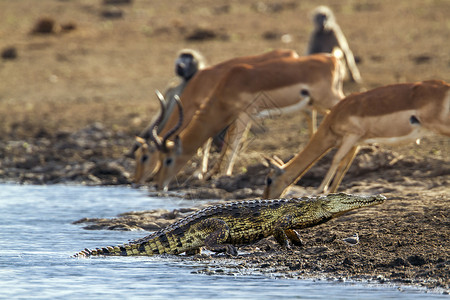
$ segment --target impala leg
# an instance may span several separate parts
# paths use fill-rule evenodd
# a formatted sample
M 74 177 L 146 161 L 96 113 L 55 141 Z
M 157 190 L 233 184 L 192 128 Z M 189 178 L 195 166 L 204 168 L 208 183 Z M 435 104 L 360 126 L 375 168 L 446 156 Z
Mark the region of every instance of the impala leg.
M 315 133 L 317 130 L 317 110 L 313 108 L 311 111 L 303 111 L 303 113 L 307 120 L 308 124 L 308 128 L 310 137 L 312 137 Z
M 226 174 L 227 176 L 231 176 L 233 171 L 233 169 L 237 156 L 238 152 L 242 146 L 248 135 L 249 131 L 251 127 L 251 122 L 246 122 L 246 124 L 242 123 L 238 120 L 237 129 L 237 135 L 235 136 L 230 148 L 231 154 L 227 157 L 228 159 L 226 166 Z M 242 125 L 244 126 L 239 126 Z
M 317 130 L 317 110 L 313 108 L 311 111 L 310 129 L 310 136 L 312 136 Z
M 228 128 L 224 139 L 224 143 L 221 150 L 219 158 L 216 161 L 211 169 L 208 173 L 206 177 L 207 180 L 217 174 L 220 174 L 222 169 L 223 163 L 224 160 L 230 144 L 230 141 L 231 137 L 235 134 L 236 128 L 236 122 L 233 122 Z
M 351 165 L 355 157 L 359 150 L 359 146 L 355 146 L 350 150 L 340 163 L 333 181 L 331 186 L 329 190 L 330 193 L 335 193 L 337 190 L 344 177 Z
M 203 154 L 202 158 L 201 171 L 200 175 L 203 180 L 206 176 L 206 175 L 208 168 L 208 163 L 210 151 L 213 139 L 211 138 L 209 138 L 207 142 L 205 144 L 203 148 Z
M 246 138 L 251 127 L 250 116 L 243 112 L 238 118 L 229 128 L 227 132 L 221 154 L 213 169 L 210 173 L 210 177 L 214 175 L 223 173 L 228 176 L 232 175 L 234 165 L 239 149 L 243 142 Z M 221 172 L 224 165 L 226 167 L 225 172 Z
M 328 187 L 331 181 L 335 175 L 338 169 L 341 162 L 344 158 L 352 149 L 359 139 L 359 135 L 349 135 L 344 137 L 342 141 L 341 145 L 333 158 L 332 163 L 325 177 L 322 182 L 317 191 L 319 193 L 328 193 Z

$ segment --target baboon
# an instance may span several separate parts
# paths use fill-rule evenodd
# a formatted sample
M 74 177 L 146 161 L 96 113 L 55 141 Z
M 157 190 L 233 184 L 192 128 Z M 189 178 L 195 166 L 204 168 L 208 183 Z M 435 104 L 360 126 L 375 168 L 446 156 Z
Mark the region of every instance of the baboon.
M 310 38 L 306 54 L 309 55 L 315 53 L 336 53 L 336 50 L 341 50 L 345 60 L 349 72 L 350 78 L 353 82 L 361 83 L 362 80 L 358 69 L 355 62 L 354 56 L 340 27 L 337 23 L 334 15 L 330 8 L 326 6 L 320 6 L 313 10 L 312 16 L 312 20 L 314 24 L 314 29 Z M 345 70 L 343 70 L 344 74 Z
M 163 129 L 166 123 L 172 112 L 175 105 L 175 95 L 180 96 L 188 83 L 192 77 L 196 74 L 198 70 L 205 68 L 206 64 L 205 59 L 202 54 L 197 51 L 190 49 L 182 49 L 178 54 L 177 58 L 175 62 L 175 72 L 177 76 L 182 80 L 178 85 L 169 86 L 164 95 L 164 97 L 167 101 L 166 112 L 165 117 L 161 121 L 158 126 L 158 134 Z M 152 120 L 151 124 L 140 133 L 139 136 L 145 139 L 149 138 L 151 134 L 150 130 L 153 126 L 154 120 Z M 136 150 L 137 146 L 134 146 L 132 153 Z
M 178 53 L 178 57 L 175 62 L 175 74 L 181 78 L 181 83 L 173 87 L 169 87 L 165 93 L 164 98 L 167 101 L 166 112 L 165 116 L 161 122 L 158 127 L 158 133 L 163 129 L 175 106 L 175 95 L 181 96 L 184 89 L 192 77 L 196 74 L 198 70 L 205 68 L 206 64 L 205 59 L 202 54 L 197 51 L 190 49 L 183 49 Z M 143 137 L 148 139 L 148 136 Z

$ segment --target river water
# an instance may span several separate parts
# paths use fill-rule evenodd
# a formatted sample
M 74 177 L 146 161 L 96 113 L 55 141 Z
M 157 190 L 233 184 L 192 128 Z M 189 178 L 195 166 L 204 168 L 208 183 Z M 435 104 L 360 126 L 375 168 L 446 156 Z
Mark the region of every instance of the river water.
M 149 234 L 142 231 L 125 232 L 104 230 L 92 231 L 85 230 L 71 223 L 84 217 L 113 217 L 122 212 L 160 208 L 172 209 L 192 206 L 192 202 L 168 198 L 149 198 L 145 190 L 122 187 L 94 187 L 55 185 L 43 186 L 0 184 L 0 299 L 79 299 L 83 298 L 134 299 L 230 299 L 271 299 L 275 298 L 302 299 L 448 299 L 448 296 L 428 293 L 414 288 L 398 288 L 389 286 L 307 280 L 276 279 L 261 275 L 242 275 L 236 276 L 195 274 L 195 271 L 206 268 L 206 264 L 167 257 L 105 257 L 85 259 L 75 259 L 70 256 L 84 248 L 120 244 Z

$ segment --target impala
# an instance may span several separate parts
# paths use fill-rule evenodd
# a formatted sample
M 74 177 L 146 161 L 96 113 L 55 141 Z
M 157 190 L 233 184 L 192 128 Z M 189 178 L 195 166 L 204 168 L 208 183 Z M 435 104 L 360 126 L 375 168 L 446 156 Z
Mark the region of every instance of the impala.
M 175 72 L 179 79 L 179 84 L 172 83 L 166 91 L 164 97 L 168 100 L 164 104 L 164 114 L 158 122 L 158 133 L 160 133 L 164 128 L 168 118 L 172 113 L 175 103 L 175 96 L 181 94 L 194 75 L 200 70 L 205 68 L 206 64 L 206 61 L 202 54 L 192 49 L 182 49 L 178 54 L 175 64 Z M 158 116 L 152 120 L 151 124 L 140 133 L 127 156 L 134 156 L 136 164 L 134 178 L 139 182 L 145 173 L 145 169 L 141 166 L 148 163 L 149 159 L 154 151 L 154 147 L 150 147 L 147 143 L 147 139 L 151 137 L 151 131 L 155 123 L 159 116 Z
M 262 92 L 274 100 L 272 109 L 282 110 L 291 108 L 300 109 L 310 105 L 322 111 L 328 110 L 343 97 L 342 86 L 338 84 L 339 80 L 339 61 L 335 56 L 327 54 L 318 54 L 309 56 L 296 58 L 294 57 L 274 59 L 257 65 L 241 64 L 233 66 L 223 77 L 212 93 L 202 105 L 186 128 L 176 135 L 174 141 L 170 141 L 168 136 L 161 140 L 161 168 L 158 174 L 157 187 L 166 189 L 171 180 L 207 140 L 218 133 L 226 126 L 232 123 L 244 113 L 250 116 L 268 109 L 266 101 L 258 101 Z
M 238 150 L 242 145 L 245 140 L 252 125 L 252 121 L 256 118 L 262 118 L 270 116 L 280 115 L 301 110 L 309 120 L 308 124 L 310 137 L 317 131 L 317 110 L 326 115 L 328 111 L 327 107 L 329 104 L 322 106 L 318 103 L 309 106 L 309 111 L 302 110 L 307 102 L 310 101 L 308 88 L 301 91 L 301 97 L 295 105 L 283 107 L 284 103 L 279 103 L 280 99 L 283 101 L 284 96 L 272 91 L 266 91 L 260 95 L 261 99 L 257 108 L 253 107 L 253 111 L 258 111 L 253 115 L 249 115 L 250 108 L 240 114 L 236 121 L 230 126 L 225 142 L 226 148 L 222 149 L 221 155 L 211 171 L 209 173 L 206 178 L 216 175 L 222 175 L 231 176 L 238 152 Z M 342 70 L 345 66 L 344 56 L 340 49 L 334 49 L 331 54 L 338 59 L 337 70 L 341 71 L 335 73 L 334 78 L 334 83 L 335 89 L 343 99 L 342 86 L 345 74 Z
M 431 133 L 435 133 L 450 136 L 450 85 L 442 81 L 433 80 L 423 82 L 398 84 L 381 87 L 365 92 L 350 95 L 337 104 L 324 119 L 317 131 L 302 151 L 285 164 L 280 160 L 269 159 L 271 169 L 266 179 L 266 185 L 263 196 L 265 198 L 276 198 L 286 194 L 290 186 L 296 182 L 322 157 L 333 148 L 338 148 L 331 165 L 317 192 L 322 193 L 335 192 L 357 153 L 359 145 L 370 143 L 396 143 L 411 140 L 416 140 Z
M 179 126 L 178 130 L 184 129 L 190 121 L 195 113 L 212 92 L 219 82 L 221 77 L 234 66 L 241 63 L 246 63 L 251 65 L 277 58 L 288 57 L 299 57 L 295 51 L 282 49 L 278 49 L 265 53 L 259 55 L 234 58 L 198 71 L 189 81 L 180 96 L 183 107 L 184 115 L 184 122 Z M 159 152 L 158 145 L 153 142 L 146 139 L 137 137 L 135 142 L 138 146 L 134 153 L 136 165 L 134 179 L 135 183 L 142 184 L 150 178 L 154 176 L 159 169 L 160 165 Z M 158 133 L 165 134 L 177 124 L 179 116 L 168 109 L 164 109 L 165 114 L 161 108 L 160 114 L 156 119 L 160 119 L 159 123 L 165 123 L 164 128 L 159 128 Z M 203 150 L 203 160 L 201 173 L 206 173 L 209 148 L 211 144 L 211 139 Z M 146 132 L 151 132 L 157 120 L 155 120 L 153 124 L 147 128 Z M 166 106 L 164 99 L 161 105 Z M 158 95 L 161 101 L 161 94 Z

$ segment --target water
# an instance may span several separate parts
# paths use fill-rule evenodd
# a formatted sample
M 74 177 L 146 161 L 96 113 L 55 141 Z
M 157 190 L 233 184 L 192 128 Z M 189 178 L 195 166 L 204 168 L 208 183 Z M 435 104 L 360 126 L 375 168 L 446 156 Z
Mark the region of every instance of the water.
M 146 210 L 156 208 L 170 209 L 191 206 L 192 202 L 163 198 L 148 198 L 146 191 L 120 187 L 92 187 L 55 185 L 51 186 L 24 186 L 9 184 L 0 184 L 0 298 L 29 299 L 78 299 L 90 297 L 94 299 L 102 298 L 117 299 L 131 298 L 160 299 L 174 298 L 217 299 L 231 298 L 238 299 L 271 299 L 275 298 L 318 299 L 422 299 L 426 298 L 439 299 L 448 299 L 448 295 L 428 294 L 413 288 L 408 288 L 401 291 L 394 287 L 363 284 L 335 283 L 321 281 L 276 279 L 261 275 L 246 275 L 238 276 L 193 274 L 194 271 L 206 268 L 205 264 L 167 257 L 112 257 L 84 259 L 76 259 L 69 257 L 81 249 L 118 244 L 148 235 L 141 231 L 130 232 L 101 230 L 97 231 L 89 231 L 70 223 L 84 217 L 113 217 L 122 212 L 134 210 Z

